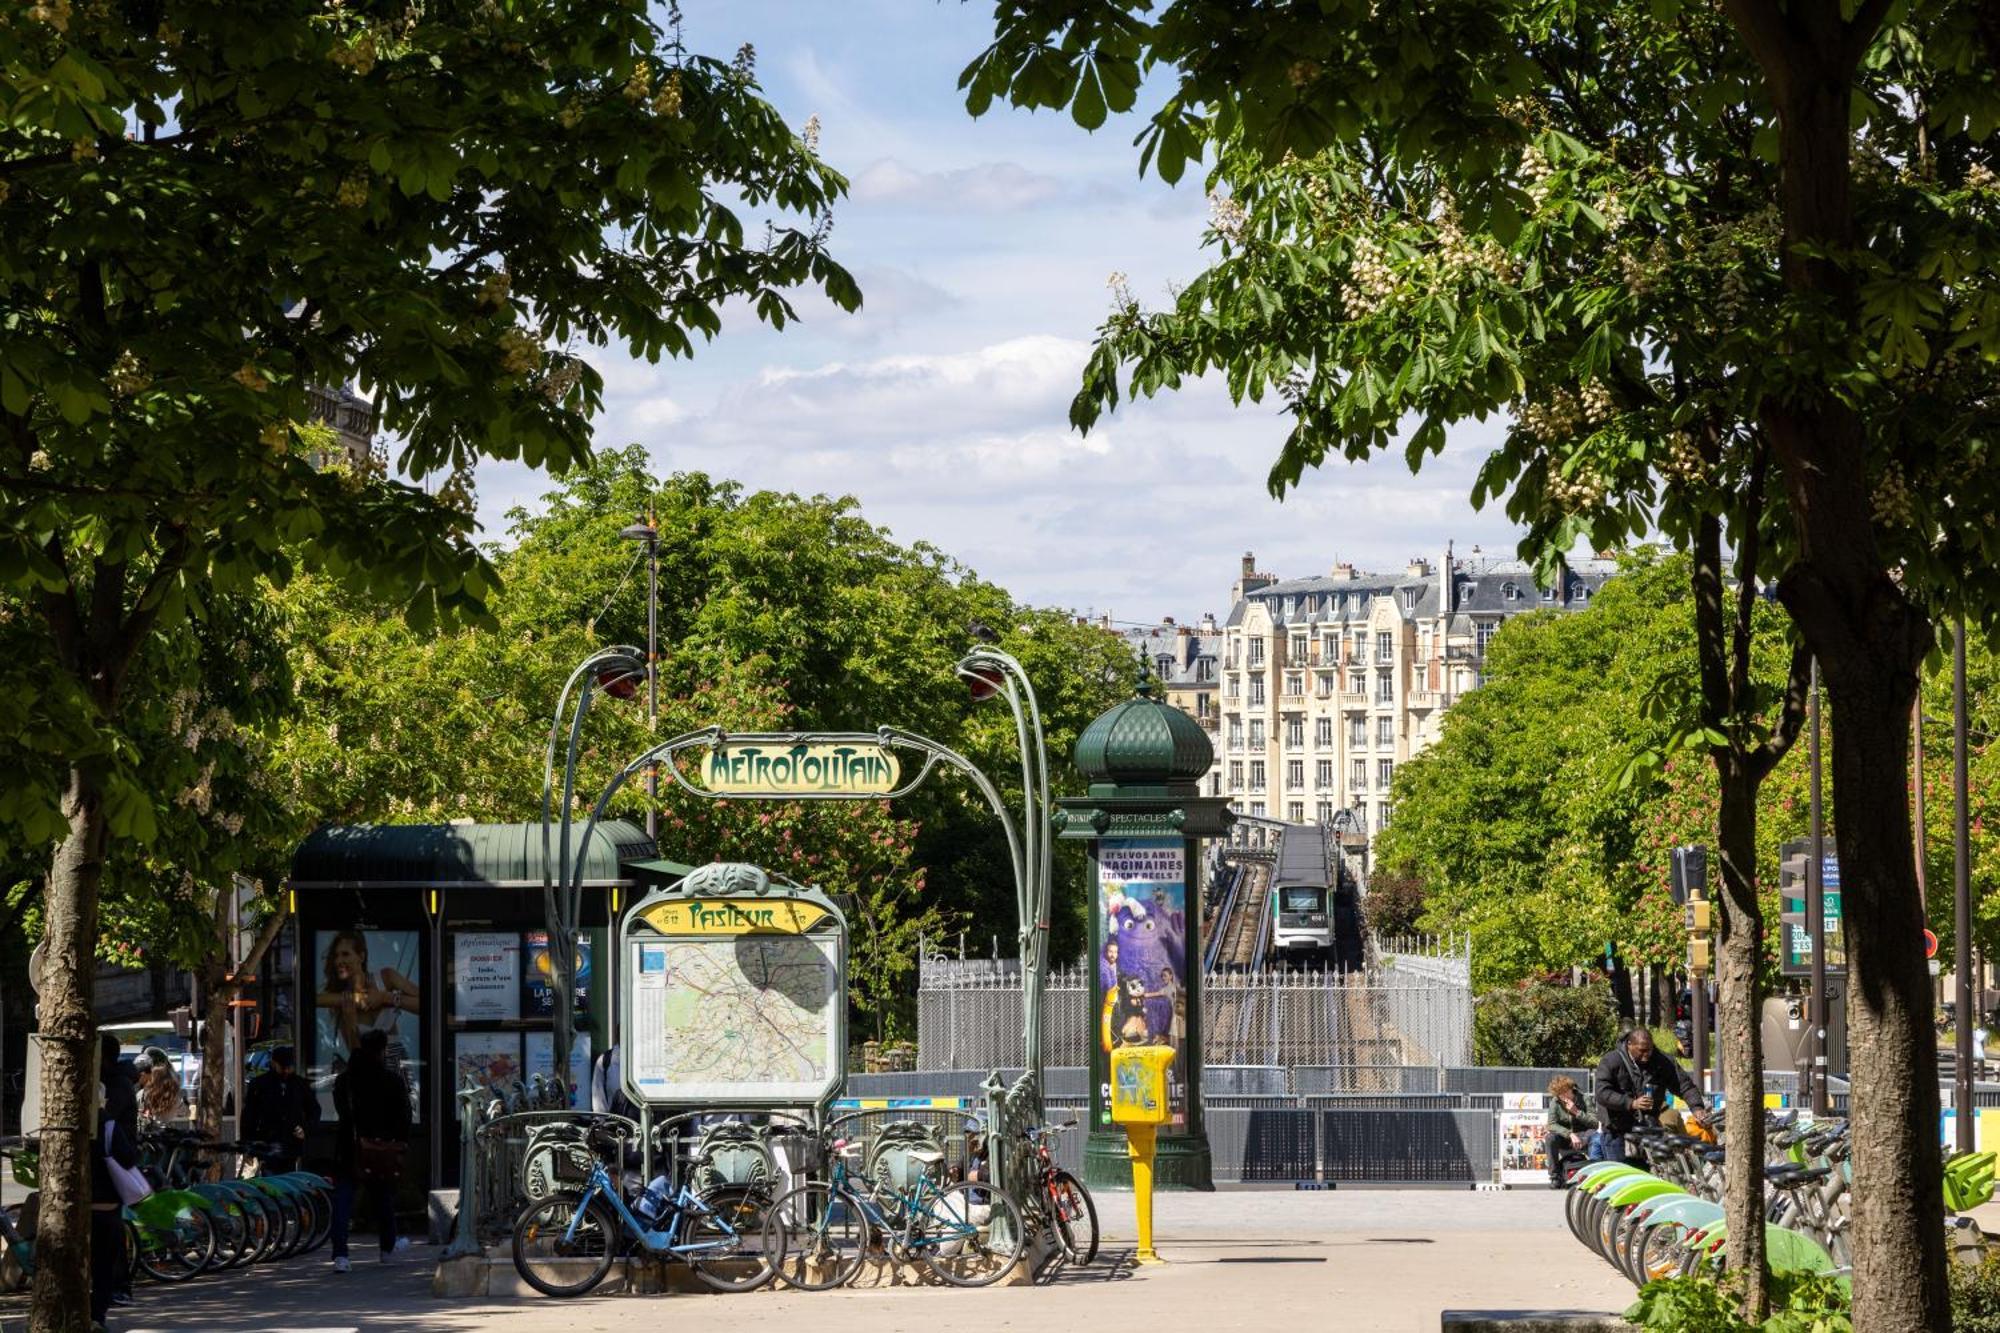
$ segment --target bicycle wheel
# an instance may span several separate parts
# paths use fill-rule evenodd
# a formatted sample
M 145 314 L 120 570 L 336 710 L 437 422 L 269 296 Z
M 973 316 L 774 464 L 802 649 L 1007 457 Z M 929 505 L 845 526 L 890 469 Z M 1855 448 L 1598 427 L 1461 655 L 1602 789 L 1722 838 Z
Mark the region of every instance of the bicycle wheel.
M 572 1297 L 588 1292 L 606 1277 L 616 1253 L 619 1226 L 609 1206 L 594 1197 L 587 1204 L 572 1196 L 553 1196 L 531 1204 L 518 1216 L 513 1233 L 513 1260 L 518 1273 L 530 1286 L 551 1297 Z
M 763 1248 L 771 1257 L 777 1279 L 785 1286 L 812 1291 L 829 1290 L 850 1281 L 861 1265 L 867 1249 L 869 1230 L 863 1210 L 853 1196 L 824 1182 L 807 1182 L 785 1193 L 765 1211 Z
M 771 1205 L 768 1197 L 753 1189 L 723 1190 L 699 1201 L 705 1210 L 685 1213 L 686 1232 L 675 1248 L 690 1247 L 681 1254 L 704 1284 L 722 1292 L 743 1292 L 757 1289 L 773 1279 L 778 1251 L 771 1251 L 765 1242 L 765 1221 Z
M 908 1250 L 944 1282 L 961 1287 L 987 1286 L 1010 1274 L 1024 1256 L 1026 1233 L 1019 1207 L 1007 1193 L 991 1185 L 958 1182 L 914 1204 L 907 1232 Z
M 206 1270 L 214 1258 L 217 1236 L 208 1214 L 200 1209 L 191 1207 L 182 1209 L 173 1219 L 171 1227 L 137 1224 L 136 1233 L 139 1242 L 138 1265 L 149 1274 L 162 1282 L 185 1282 Z
M 332 1201 L 329 1188 L 322 1185 L 314 1185 L 307 1191 L 313 1205 L 313 1228 L 299 1251 L 301 1255 L 313 1253 L 326 1243 L 330 1235 L 332 1216 Z
M 1047 1179 L 1047 1201 L 1055 1226 L 1056 1234 L 1068 1263 L 1087 1266 L 1095 1259 L 1099 1245 L 1098 1222 L 1093 1200 L 1083 1183 L 1066 1170 L 1056 1170 Z

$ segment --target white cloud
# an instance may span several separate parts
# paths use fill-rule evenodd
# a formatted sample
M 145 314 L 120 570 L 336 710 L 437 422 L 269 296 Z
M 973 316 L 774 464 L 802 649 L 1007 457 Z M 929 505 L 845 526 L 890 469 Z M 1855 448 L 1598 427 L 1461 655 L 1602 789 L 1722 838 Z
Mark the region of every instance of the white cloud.
M 1498 512 L 1472 515 L 1465 499 L 1496 428 L 1468 428 L 1415 479 L 1395 452 L 1361 465 L 1330 462 L 1279 503 L 1268 496 L 1265 479 L 1287 427 L 1271 404 L 1233 407 L 1220 383 L 1208 379 L 1153 400 L 1128 403 L 1084 437 L 1067 427 L 1067 411 L 1089 345 L 1077 340 L 1037 334 L 960 351 L 837 358 L 804 368 L 754 367 L 720 385 L 710 401 L 656 395 L 657 380 L 639 377 L 636 393 L 611 398 L 599 441 L 648 440 L 660 470 L 705 470 L 757 488 L 856 496 L 866 517 L 906 540 L 927 539 L 1026 600 L 1135 619 L 1226 613 L 1228 589 L 1243 551 L 1254 549 L 1261 567 L 1288 577 L 1323 572 L 1340 559 L 1374 569 L 1399 569 L 1414 553 L 1436 558 L 1446 540 L 1510 550 L 1516 533 Z M 548 489 L 541 479 L 486 470 L 480 476 L 491 532 L 501 509 Z M 664 400 L 683 411 L 669 436 L 641 429 Z
M 889 157 L 873 162 L 852 179 L 850 196 L 859 205 L 891 204 L 956 212 L 1010 212 L 1040 207 L 1062 199 L 1068 192 L 1063 182 L 1054 176 L 1036 172 L 1012 162 L 989 162 L 955 169 L 931 171 L 919 170 Z

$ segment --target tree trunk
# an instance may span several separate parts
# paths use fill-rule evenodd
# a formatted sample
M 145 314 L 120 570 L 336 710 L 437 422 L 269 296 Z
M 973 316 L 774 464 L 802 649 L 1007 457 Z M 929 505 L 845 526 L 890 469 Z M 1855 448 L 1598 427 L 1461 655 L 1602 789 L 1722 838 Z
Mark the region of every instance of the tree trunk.
M 207 1136 L 219 1137 L 228 1076 L 226 1044 L 226 1028 L 231 1012 L 229 1003 L 235 989 L 225 980 L 226 966 L 218 959 L 202 968 L 201 1052 L 202 1070 L 194 1115 L 196 1127 Z M 211 1159 L 212 1164 L 220 1166 L 220 1159 Z
M 1850 122 L 1855 72 L 1883 12 L 1819 3 L 1782 6 L 1763 0 L 1723 0 L 1729 16 L 1761 67 L 1779 117 L 1781 276 L 1800 308 L 1793 354 L 1810 366 L 1759 404 L 1759 415 L 1783 472 L 1798 545 L 1778 593 L 1823 669 L 1832 711 L 1832 774 L 1849 964 L 1849 1032 L 1852 1063 L 1854 1326 L 1870 1333 L 1948 1333 L 1950 1322 L 1942 1209 L 1937 1080 L 1907 793 L 1908 721 L 1923 657 L 1935 641 L 1929 621 L 1892 577 L 1875 533 L 1866 423 L 1833 392 L 1833 379 L 1849 364 L 1845 341 L 1856 320 L 1856 279 L 1840 259 L 1854 247 Z
M 1727 1118 L 1724 1198 L 1728 1265 L 1743 1280 L 1743 1314 L 1753 1324 L 1764 1319 L 1769 1298 L 1765 1260 L 1763 1170 L 1765 1147 L 1762 1089 L 1761 998 L 1760 973 L 1763 927 L 1755 874 L 1758 784 L 1740 755 L 1715 756 L 1719 791 L 1718 839 L 1722 891 L 1719 962 L 1718 1037 L 1722 1044 L 1722 1067 L 1732 1113 Z
M 87 1333 L 89 1326 L 90 1219 L 90 1145 L 97 1126 L 97 1067 L 93 991 L 99 893 L 108 835 L 100 769 L 85 764 L 72 766 L 62 805 L 70 832 L 55 851 L 46 893 L 46 955 L 42 971 L 40 1003 L 43 1117 L 40 1157 L 40 1204 L 29 1328 L 32 1333 Z
M 1930 986 L 1923 948 L 1924 908 L 1917 892 L 1905 784 L 1909 710 L 1917 684 L 1914 669 L 1863 653 L 1854 661 L 1823 660 L 1832 717 L 1832 772 L 1847 948 L 1854 1176 L 1851 1208 L 1856 1328 L 1892 1332 L 1949 1329 L 1935 1032 L 1930 1021 Z

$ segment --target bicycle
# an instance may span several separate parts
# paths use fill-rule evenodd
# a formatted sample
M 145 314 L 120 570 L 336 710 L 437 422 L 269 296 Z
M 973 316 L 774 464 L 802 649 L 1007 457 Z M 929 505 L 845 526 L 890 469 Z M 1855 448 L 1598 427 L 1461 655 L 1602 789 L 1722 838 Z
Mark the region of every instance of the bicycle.
M 1039 1128 L 1029 1127 L 1022 1132 L 1030 1145 L 1035 1178 L 1027 1194 L 1046 1214 L 1065 1262 L 1086 1266 L 1095 1259 L 1099 1246 L 1099 1227 L 1093 1198 L 1080 1180 L 1055 1164 L 1048 1142 L 1053 1136 L 1077 1127 L 1074 1119 Z
M 635 1214 L 599 1159 L 593 1163 L 582 1194 L 556 1194 L 532 1202 L 518 1215 L 513 1230 L 513 1262 L 524 1281 L 547 1296 L 565 1298 L 584 1294 L 602 1282 L 615 1258 L 633 1242 L 647 1255 L 674 1257 L 688 1264 L 700 1280 L 718 1291 L 736 1292 L 753 1290 L 771 1280 L 777 1266 L 766 1252 L 746 1248 L 746 1235 L 683 1183 L 674 1194 L 658 1200 L 658 1217 L 649 1221 Z M 759 1242 L 768 1232 L 768 1215 L 757 1218 Z M 730 1200 L 730 1211 L 740 1217 L 741 1199 Z M 755 1262 L 747 1277 L 741 1273 L 746 1260 Z M 563 1279 L 580 1268 L 582 1275 Z
M 862 1176 L 858 1186 L 846 1163 L 860 1156 L 860 1146 L 838 1139 L 831 1145 L 832 1179 L 806 1182 L 785 1193 L 768 1209 L 764 1247 L 776 1256 L 775 1268 L 779 1282 L 803 1290 L 829 1290 L 851 1281 L 871 1251 L 919 1264 L 949 1286 L 976 1287 L 990 1285 L 1010 1273 L 1025 1255 L 1025 1230 L 1019 1205 L 1004 1191 L 988 1183 L 961 1181 L 940 1187 L 930 1173 L 942 1160 L 943 1153 L 918 1147 L 907 1151 L 920 1170 L 902 1190 Z

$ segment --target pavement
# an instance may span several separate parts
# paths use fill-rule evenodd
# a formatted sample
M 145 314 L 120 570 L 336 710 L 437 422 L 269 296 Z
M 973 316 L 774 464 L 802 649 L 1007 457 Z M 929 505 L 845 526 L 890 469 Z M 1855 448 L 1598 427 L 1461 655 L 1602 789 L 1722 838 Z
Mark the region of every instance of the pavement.
M 458 1304 L 431 1296 L 432 1251 L 418 1246 L 401 1263 L 382 1265 L 364 1240 L 355 1245 L 353 1274 L 334 1275 L 324 1253 L 242 1273 L 212 1274 L 175 1288 L 142 1282 L 135 1304 L 113 1311 L 112 1333 L 613 1333 L 656 1329 L 664 1317 L 726 1319 L 733 1333 L 928 1333 L 941 1329 L 1022 1329 L 1192 1326 L 1204 1330 L 1341 1327 L 1380 1333 L 1437 1333 L 1443 1309 L 1616 1313 L 1631 1303 L 1631 1287 L 1571 1238 L 1562 1218 L 1562 1195 L 1551 1191 L 1340 1190 L 1322 1192 L 1254 1191 L 1161 1195 L 1156 1206 L 1157 1244 L 1167 1264 L 1135 1268 L 1130 1261 L 1134 1227 L 1129 1193 L 1099 1194 L 1106 1244 L 1096 1265 L 1061 1272 L 1048 1285 L 965 1290 L 913 1287 L 809 1293 L 769 1290 L 746 1295 L 592 1296 L 571 1300 L 487 1298 Z M 25 1309 L 19 1296 L 0 1302 L 0 1321 Z

